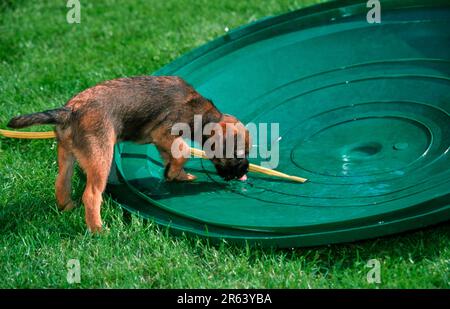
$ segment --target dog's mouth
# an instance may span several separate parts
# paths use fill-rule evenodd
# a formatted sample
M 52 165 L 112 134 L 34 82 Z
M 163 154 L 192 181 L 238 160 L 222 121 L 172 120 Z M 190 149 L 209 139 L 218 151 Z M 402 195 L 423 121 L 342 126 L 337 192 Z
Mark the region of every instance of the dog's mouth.
M 247 158 L 234 158 L 230 159 L 214 159 L 212 160 L 214 164 L 218 174 L 220 176 L 226 181 L 234 180 L 236 179 L 243 180 L 248 172 L 249 168 L 249 163 Z

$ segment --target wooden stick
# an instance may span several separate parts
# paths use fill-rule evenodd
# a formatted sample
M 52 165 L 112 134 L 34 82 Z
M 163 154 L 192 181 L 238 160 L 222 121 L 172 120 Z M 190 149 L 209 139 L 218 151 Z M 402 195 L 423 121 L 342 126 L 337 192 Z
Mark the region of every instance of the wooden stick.
M 296 176 L 292 176 L 278 171 L 263 167 L 258 165 L 252 164 L 250 164 L 249 169 L 249 171 L 263 174 L 271 176 L 278 177 L 298 182 L 303 183 L 307 181 L 307 179 L 300 177 Z M 192 155 L 198 157 L 206 159 L 208 159 L 205 152 L 199 149 L 193 148 L 190 149 Z

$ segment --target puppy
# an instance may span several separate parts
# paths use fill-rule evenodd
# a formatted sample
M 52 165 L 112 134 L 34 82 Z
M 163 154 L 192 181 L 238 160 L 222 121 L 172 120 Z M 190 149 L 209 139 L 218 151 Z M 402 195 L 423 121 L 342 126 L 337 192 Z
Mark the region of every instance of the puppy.
M 93 232 L 101 232 L 102 224 L 100 212 L 102 197 L 107 181 L 113 156 L 113 146 L 119 141 L 132 141 L 138 143 L 154 143 L 165 163 L 165 178 L 170 181 L 190 181 L 196 179 L 193 175 L 186 173 L 183 167 L 188 158 L 172 156 L 171 146 L 177 142 L 181 151 L 189 151 L 189 147 L 180 136 L 172 135 L 171 128 L 176 123 L 186 123 L 194 129 L 194 115 L 202 115 L 202 128 L 209 123 L 216 123 L 222 128 L 233 123 L 232 138 L 241 138 L 245 141 L 243 149 L 236 149 L 230 159 L 219 156 L 209 156 L 216 168 L 219 175 L 226 180 L 241 178 L 248 172 L 249 134 L 245 127 L 233 116 L 222 114 L 211 101 L 203 97 L 191 86 L 179 77 L 169 76 L 142 76 L 144 77 L 121 78 L 101 83 L 78 94 L 68 101 L 64 107 L 31 114 L 14 117 L 7 125 L 12 128 L 21 128 L 33 125 L 46 124 L 54 124 L 58 145 L 57 151 L 59 172 L 56 181 L 55 188 L 58 207 L 62 210 L 70 210 L 75 206 L 71 198 L 71 180 L 75 159 L 87 175 L 87 183 L 82 198 L 85 209 L 85 219 L 89 230 Z M 213 130 L 211 134 L 201 134 L 202 140 L 212 136 L 223 136 L 224 144 L 229 136 L 222 130 Z M 243 153 L 243 157 L 236 154 Z

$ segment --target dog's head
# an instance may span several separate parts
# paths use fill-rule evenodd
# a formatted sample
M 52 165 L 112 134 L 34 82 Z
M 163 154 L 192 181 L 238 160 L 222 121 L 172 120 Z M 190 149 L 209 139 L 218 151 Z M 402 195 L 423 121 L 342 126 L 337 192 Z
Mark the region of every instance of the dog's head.
M 250 136 L 248 131 L 242 123 L 233 116 L 229 115 L 223 115 L 219 122 L 216 130 L 214 130 L 216 145 L 222 146 L 218 150 L 214 145 L 210 148 L 214 153 L 213 155 L 209 156 L 214 165 L 218 173 L 223 179 L 227 181 L 241 178 L 248 173 L 249 165 L 248 157 L 250 149 Z

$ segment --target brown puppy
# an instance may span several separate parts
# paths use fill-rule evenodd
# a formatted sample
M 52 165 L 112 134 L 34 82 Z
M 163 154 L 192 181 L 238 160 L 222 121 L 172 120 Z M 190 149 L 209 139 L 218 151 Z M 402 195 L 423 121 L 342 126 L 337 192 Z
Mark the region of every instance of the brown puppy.
M 240 125 L 233 127 L 232 136 L 245 139 L 245 149 L 233 151 L 235 155 L 230 158 L 210 157 L 220 175 L 227 180 L 239 178 L 246 174 L 248 170 L 249 136 L 247 130 L 235 117 L 222 114 L 211 101 L 203 97 L 182 79 L 177 77 L 165 77 L 143 76 L 144 77 L 124 78 L 107 81 L 83 91 L 68 101 L 64 107 L 37 113 L 14 117 L 7 125 L 12 128 L 19 128 L 41 124 L 54 124 L 58 143 L 58 159 L 59 173 L 56 180 L 56 199 L 61 210 L 70 210 L 75 206 L 71 198 L 71 180 L 75 159 L 87 175 L 87 183 L 82 199 L 85 209 L 85 217 L 88 228 L 93 232 L 99 232 L 102 227 L 100 208 L 102 201 L 102 193 L 105 188 L 112 160 L 114 144 L 119 141 L 129 140 L 139 143 L 152 143 L 156 145 L 166 165 L 165 176 L 168 180 L 190 181 L 196 178 L 192 175 L 188 174 L 182 168 L 188 158 L 175 158 L 172 154 L 171 147 L 174 142 L 178 142 L 180 150 L 188 150 L 188 145 L 178 136 L 170 134 L 174 123 L 186 123 L 194 130 L 194 115 L 202 115 L 202 128 L 209 123 L 217 123 L 224 129 L 227 123 Z M 227 135 L 219 130 L 215 130 L 209 135 L 201 134 L 203 139 L 220 133 L 226 141 Z M 244 158 L 235 154 L 245 152 Z

